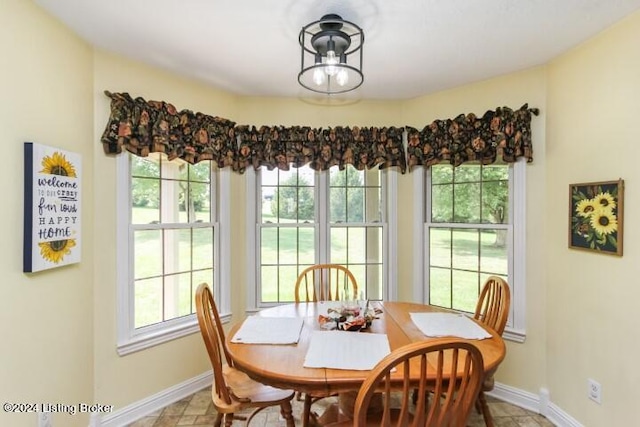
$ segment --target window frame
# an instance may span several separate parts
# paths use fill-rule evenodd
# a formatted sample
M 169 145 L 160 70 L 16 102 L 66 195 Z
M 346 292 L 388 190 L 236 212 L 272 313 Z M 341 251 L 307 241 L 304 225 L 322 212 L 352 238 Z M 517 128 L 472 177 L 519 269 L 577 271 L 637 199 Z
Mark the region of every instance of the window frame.
M 511 292 L 511 304 L 508 322 L 503 337 L 509 340 L 517 342 L 524 342 L 526 335 L 525 315 L 526 301 L 526 199 L 526 162 L 523 158 L 509 166 L 509 216 L 511 224 L 511 232 L 508 237 L 511 241 L 510 249 L 507 251 L 509 276 L 508 281 Z M 414 227 L 413 247 L 414 251 L 413 262 L 413 294 L 414 300 L 429 304 L 429 265 L 428 261 L 429 251 L 429 227 L 427 217 L 430 207 L 430 198 L 427 185 L 430 185 L 430 175 L 426 168 L 420 168 L 413 171 L 414 201 L 413 207 Z M 473 228 L 479 228 L 474 223 Z
M 200 331 L 195 313 L 140 328 L 135 329 L 133 275 L 134 271 L 133 246 L 133 237 L 131 219 L 131 180 L 130 153 L 124 153 L 116 158 L 116 172 L 117 176 L 116 191 L 116 240 L 117 324 L 117 352 L 121 356 L 135 352 Z M 230 235 L 229 226 L 231 217 L 229 204 L 221 204 L 218 200 L 230 200 L 230 170 L 226 168 L 211 173 L 211 185 L 215 190 L 211 208 L 215 210 L 213 221 L 214 225 L 214 283 L 213 290 L 223 321 L 230 320 L 231 305 L 229 283 L 230 272 L 226 258 L 230 251 Z
M 246 313 L 251 314 L 256 312 L 263 308 L 278 305 L 283 303 L 260 303 L 259 287 L 260 257 L 259 237 L 260 233 L 259 214 L 261 195 L 260 176 L 254 169 L 246 169 L 246 200 L 247 212 L 246 219 L 247 241 L 247 280 Z M 397 176 L 398 172 L 392 169 L 385 169 L 380 171 L 382 175 L 382 196 L 386 203 L 386 223 L 381 223 L 383 235 L 383 245 L 385 249 L 382 257 L 385 274 L 383 276 L 384 287 L 383 300 L 397 300 Z M 328 210 L 325 203 L 318 202 L 318 222 L 313 224 L 319 249 L 316 255 L 316 262 L 327 262 L 329 255 L 329 248 L 331 224 L 328 217 Z M 329 198 L 329 185 L 330 171 L 316 172 L 316 184 L 314 190 L 315 200 L 327 202 Z M 321 233 L 319 223 L 324 220 L 326 233 Z M 350 223 L 339 223 L 339 227 L 348 227 Z M 318 197 L 321 193 L 325 195 L 322 199 Z

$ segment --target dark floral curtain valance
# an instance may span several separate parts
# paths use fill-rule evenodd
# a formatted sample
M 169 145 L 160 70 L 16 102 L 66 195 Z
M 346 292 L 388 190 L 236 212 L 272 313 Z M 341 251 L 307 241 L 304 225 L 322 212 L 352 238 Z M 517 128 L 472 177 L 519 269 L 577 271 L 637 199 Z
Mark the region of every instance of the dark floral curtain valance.
M 307 165 L 315 170 L 326 170 L 333 166 L 344 169 L 349 163 L 359 170 L 378 168 L 396 167 L 403 173 L 409 168 L 420 165 L 427 167 L 442 161 L 457 165 L 470 161 L 479 161 L 486 164 L 495 162 L 498 156 L 507 162 L 513 162 L 522 156 L 532 161 L 532 150 L 530 124 L 532 114 L 538 114 L 538 109 L 529 109 L 527 104 L 515 111 L 505 107 L 486 112 L 480 119 L 472 114 L 460 115 L 454 119 L 435 121 L 421 130 L 410 127 L 347 127 L 313 128 L 306 126 L 263 126 L 239 125 L 226 119 L 185 110 L 177 111 L 172 104 L 160 101 L 147 101 L 139 97 L 134 99 L 127 93 L 104 92 L 111 98 L 111 114 L 101 139 L 106 154 L 117 154 L 125 150 L 144 157 L 153 152 L 165 153 L 169 159 L 179 158 L 193 164 L 203 160 L 213 160 L 220 168 L 229 167 L 241 173 L 248 167 L 288 170 L 291 166 L 296 167 Z M 408 145 L 406 151 L 402 141 L 405 129 L 408 133 Z
M 123 148 L 139 156 L 145 157 L 152 152 L 165 153 L 169 159 L 180 158 L 193 164 L 203 160 L 213 160 L 221 167 L 234 166 L 236 155 L 235 123 L 225 119 L 185 110 L 179 111 L 171 104 L 159 101 L 146 101 L 139 97 L 133 100 L 128 93 L 104 93 L 111 98 L 111 112 L 109 120 L 101 139 L 106 154 L 120 153 Z
M 295 167 L 307 165 L 315 170 L 327 170 L 333 166 L 338 166 L 342 171 L 348 163 L 359 170 L 397 166 L 403 174 L 407 168 L 402 140 L 403 129 L 394 127 L 374 128 L 345 127 L 323 128 L 300 127 L 296 126 L 287 128 L 282 126 L 271 127 L 237 126 L 236 130 L 241 139 L 238 158 L 238 167 L 241 172 L 251 165 L 255 170 L 262 166 L 272 169 L 288 170 L 291 165 Z
M 512 163 L 522 156 L 531 162 L 533 153 L 530 123 L 532 114 L 538 115 L 538 109 L 530 108 L 525 104 L 519 109 L 514 111 L 507 107 L 498 108 L 494 111 L 488 111 L 481 117 L 477 117 L 473 114 L 460 115 L 453 119 L 437 120 L 426 126 L 421 130 L 407 127 L 408 136 L 407 159 L 409 168 L 419 165 L 428 166 L 439 163 L 449 163 L 455 166 L 471 161 L 477 161 L 483 164 L 492 164 L 499 157 L 505 162 Z

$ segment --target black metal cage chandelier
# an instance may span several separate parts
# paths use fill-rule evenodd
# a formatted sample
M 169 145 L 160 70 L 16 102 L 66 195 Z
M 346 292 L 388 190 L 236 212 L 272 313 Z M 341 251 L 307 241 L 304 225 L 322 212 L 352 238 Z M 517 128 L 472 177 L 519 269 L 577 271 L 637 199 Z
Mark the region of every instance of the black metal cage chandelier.
M 362 85 L 364 78 L 362 71 L 362 58 L 364 38 L 363 30 L 355 24 L 344 20 L 337 14 L 326 14 L 321 19 L 303 27 L 299 35 L 299 42 L 301 46 L 301 70 L 298 76 L 299 83 L 305 88 L 318 93 L 329 94 L 337 94 L 351 91 Z

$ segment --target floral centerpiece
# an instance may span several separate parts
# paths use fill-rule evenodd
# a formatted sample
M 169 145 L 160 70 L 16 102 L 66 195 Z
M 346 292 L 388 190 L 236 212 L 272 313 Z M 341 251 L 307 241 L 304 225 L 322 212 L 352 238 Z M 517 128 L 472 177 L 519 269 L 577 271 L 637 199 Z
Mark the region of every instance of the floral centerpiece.
M 319 315 L 318 321 L 322 328 L 331 330 L 335 329 L 347 331 L 357 331 L 365 329 L 370 326 L 376 315 L 376 311 L 369 306 L 368 300 L 361 305 L 358 301 L 345 301 L 339 305 L 327 309 L 327 315 Z

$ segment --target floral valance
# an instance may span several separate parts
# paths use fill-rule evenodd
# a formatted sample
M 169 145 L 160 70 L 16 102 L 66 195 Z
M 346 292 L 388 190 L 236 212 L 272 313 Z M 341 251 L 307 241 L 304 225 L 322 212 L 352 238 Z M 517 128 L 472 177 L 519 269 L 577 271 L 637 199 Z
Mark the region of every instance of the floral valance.
M 236 140 L 234 132 L 235 122 L 187 110 L 177 111 L 172 104 L 160 101 L 146 101 L 142 98 L 132 99 L 128 93 L 104 93 L 111 98 L 111 112 L 109 120 L 101 139 L 106 154 L 120 153 L 123 148 L 139 156 L 146 157 L 152 152 L 165 153 L 169 159 L 180 158 L 192 164 L 204 160 L 215 160 L 220 167 L 234 166 L 236 158 Z
M 345 127 L 315 128 L 304 126 L 263 126 L 239 125 L 226 119 L 185 110 L 178 111 L 172 104 L 160 101 L 147 101 L 139 97 L 134 99 L 127 93 L 104 93 L 111 98 L 111 115 L 101 139 L 106 154 L 120 153 L 123 149 L 143 157 L 153 152 L 165 153 L 169 159 L 180 158 L 193 164 L 203 160 L 214 160 L 220 168 L 229 167 L 241 173 L 248 167 L 288 170 L 291 166 L 296 167 L 307 165 L 315 170 L 326 170 L 333 166 L 344 169 L 349 163 L 359 170 L 378 168 L 397 167 L 403 174 L 408 167 L 446 162 L 456 165 L 469 161 L 479 161 L 485 164 L 494 162 L 499 155 L 505 162 L 512 162 L 523 156 L 531 162 L 532 154 L 530 123 L 532 114 L 538 114 L 537 109 L 529 109 L 526 105 L 515 111 L 505 107 L 486 112 L 480 119 L 473 114 L 461 115 L 451 120 L 437 120 L 420 130 L 410 127 Z M 406 129 L 408 136 L 408 145 L 405 152 L 402 136 Z
M 238 169 L 242 171 L 250 165 L 256 169 L 262 166 L 272 169 L 288 170 L 291 164 L 295 167 L 307 165 L 315 170 L 326 170 L 333 166 L 337 166 L 343 170 L 348 163 L 359 170 L 370 169 L 374 167 L 384 168 L 397 165 L 404 174 L 406 167 L 405 153 L 402 141 L 403 129 L 394 127 L 374 128 L 345 127 L 317 128 L 295 126 L 286 128 L 281 126 L 271 127 L 264 126 L 258 129 L 253 126 L 238 126 L 236 130 L 240 136 L 240 145 L 238 159 Z
M 539 114 L 537 109 L 530 109 L 526 103 L 519 109 L 514 111 L 507 107 L 498 108 L 494 111 L 488 111 L 480 118 L 471 113 L 466 115 L 462 114 L 453 119 L 437 120 L 419 130 L 407 126 L 408 138 L 407 155 L 409 169 L 420 164 L 427 167 L 433 164 L 446 162 L 456 166 L 466 162 L 477 161 L 483 164 L 490 164 L 495 162 L 498 156 L 505 162 L 514 162 L 521 157 L 525 157 L 529 163 L 533 160 L 533 154 L 531 132 L 531 114 Z

